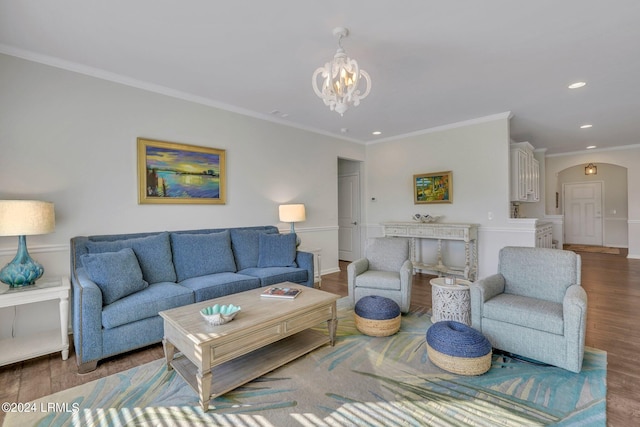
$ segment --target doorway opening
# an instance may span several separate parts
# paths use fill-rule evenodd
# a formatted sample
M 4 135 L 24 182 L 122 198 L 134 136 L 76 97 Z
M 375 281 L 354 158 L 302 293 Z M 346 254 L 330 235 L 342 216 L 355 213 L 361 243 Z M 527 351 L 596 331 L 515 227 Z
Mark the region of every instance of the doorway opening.
M 362 215 L 361 208 L 362 204 L 361 195 L 361 162 L 352 160 L 338 158 L 338 257 L 339 261 L 351 262 L 362 257 L 362 232 L 361 219 Z

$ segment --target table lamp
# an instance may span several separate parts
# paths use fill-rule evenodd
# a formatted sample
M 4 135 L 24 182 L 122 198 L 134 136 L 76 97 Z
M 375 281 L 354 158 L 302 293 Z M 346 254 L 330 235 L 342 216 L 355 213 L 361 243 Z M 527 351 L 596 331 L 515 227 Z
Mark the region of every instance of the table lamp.
M 299 222 L 305 221 L 306 217 L 305 208 L 305 204 L 285 204 L 279 206 L 279 220 L 282 222 L 289 222 L 291 225 L 290 232 L 295 234 L 294 223 Z M 300 238 L 296 234 L 296 246 L 299 246 L 301 242 Z
M 26 243 L 26 236 L 42 234 L 53 232 L 55 224 L 54 204 L 49 202 L 26 200 L 0 200 L 0 236 L 18 236 L 18 249 L 15 258 L 0 271 L 0 280 L 12 287 L 31 285 L 43 275 L 44 269 L 41 264 L 32 259 L 28 253 Z

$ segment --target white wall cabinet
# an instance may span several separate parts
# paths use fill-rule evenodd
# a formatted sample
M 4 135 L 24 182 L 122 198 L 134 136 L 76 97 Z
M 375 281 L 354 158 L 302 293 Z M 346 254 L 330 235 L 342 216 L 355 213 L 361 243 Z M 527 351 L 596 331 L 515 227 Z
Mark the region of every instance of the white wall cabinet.
M 540 195 L 539 179 L 540 173 L 539 161 L 534 158 L 533 147 L 527 142 L 520 142 L 518 143 L 511 143 L 510 151 L 511 155 L 510 164 L 511 162 L 511 201 L 516 202 L 535 202 L 539 201 Z

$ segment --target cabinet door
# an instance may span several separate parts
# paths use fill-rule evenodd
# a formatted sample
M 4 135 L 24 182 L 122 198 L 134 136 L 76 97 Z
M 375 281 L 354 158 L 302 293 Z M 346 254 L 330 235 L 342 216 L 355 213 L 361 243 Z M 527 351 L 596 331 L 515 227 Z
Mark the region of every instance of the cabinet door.
M 511 201 L 526 201 L 526 175 L 525 177 L 526 169 L 526 153 L 519 149 L 512 149 L 511 152 Z
M 538 202 L 540 199 L 540 188 L 539 179 L 540 169 L 538 160 L 532 158 L 530 173 L 532 183 L 532 190 L 527 197 L 527 201 L 534 202 Z

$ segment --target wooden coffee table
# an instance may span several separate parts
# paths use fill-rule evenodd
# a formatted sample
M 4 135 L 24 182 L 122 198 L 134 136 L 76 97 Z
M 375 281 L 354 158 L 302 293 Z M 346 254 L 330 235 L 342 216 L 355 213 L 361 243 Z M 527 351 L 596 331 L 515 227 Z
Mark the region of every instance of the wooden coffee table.
M 338 295 L 292 283 L 282 283 L 274 286 L 298 288 L 303 291 L 294 299 L 263 298 L 259 295 L 267 288 L 261 288 L 160 312 L 160 316 L 164 319 L 164 333 L 163 346 L 168 369 L 174 369 L 198 394 L 202 409 L 207 412 L 210 399 L 222 395 L 299 357 L 327 343 L 333 345 L 337 326 L 336 307 Z M 232 304 L 240 306 L 241 310 L 231 322 L 218 326 L 209 325 L 199 312 L 203 308 L 216 304 Z M 326 321 L 329 335 L 309 329 Z M 176 347 L 183 355 L 174 359 L 174 352 Z

